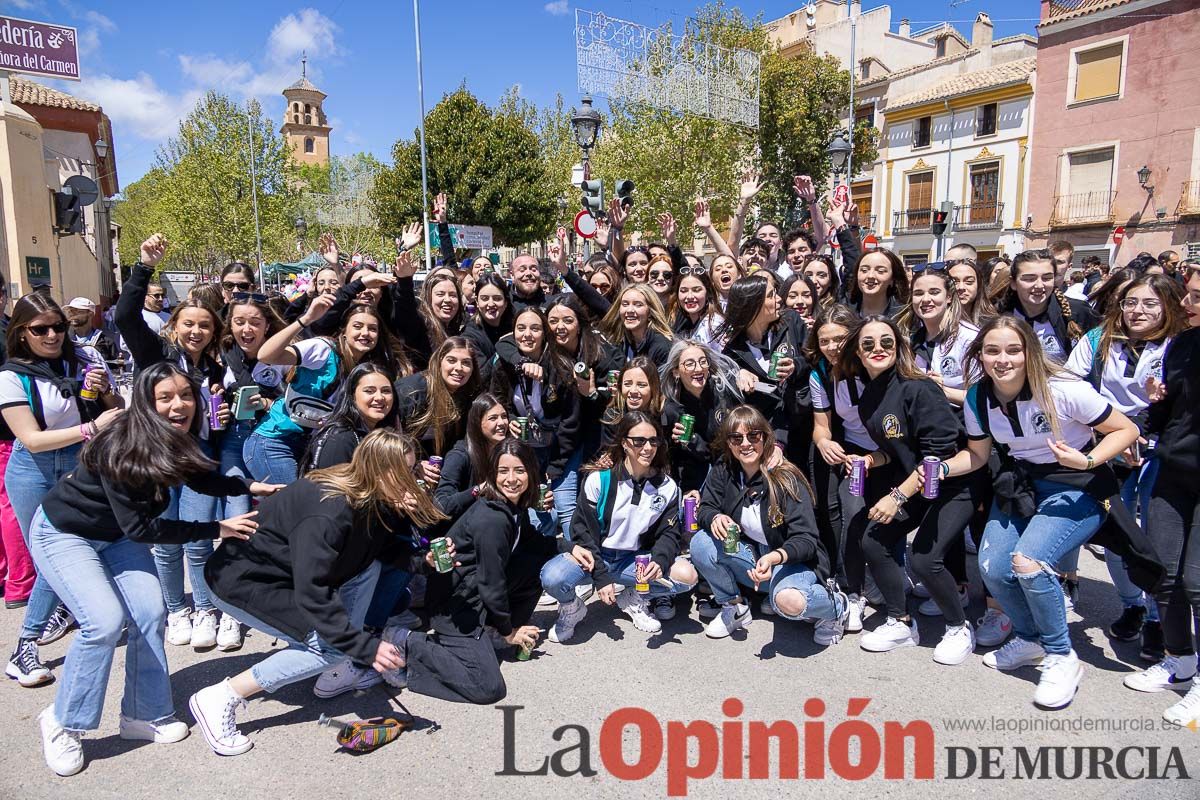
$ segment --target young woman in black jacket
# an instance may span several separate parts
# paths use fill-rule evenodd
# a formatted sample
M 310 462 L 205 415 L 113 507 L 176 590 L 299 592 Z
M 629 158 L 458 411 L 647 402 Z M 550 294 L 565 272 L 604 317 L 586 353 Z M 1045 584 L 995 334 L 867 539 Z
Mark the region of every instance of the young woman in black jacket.
M 624 287 L 617 295 L 612 306 L 598 326 L 609 342 L 621 349 L 625 360 L 644 354 L 659 368 L 665 363 L 673 334 L 665 312 L 656 294 L 645 283 L 636 283 Z
M 475 313 L 467 315 L 462 335 L 473 343 L 480 355 L 483 368 L 481 372 L 485 380 L 490 376 L 491 363 L 495 354 L 497 342 L 505 335 L 512 332 L 514 314 L 507 282 L 492 271 L 477 279 L 475 290 Z
M 304 473 L 350 462 L 357 447 L 370 432 L 378 428 L 396 429 L 399 425 L 395 399 L 394 377 L 388 368 L 372 362 L 364 362 L 355 366 L 347 377 L 334 409 L 312 436 L 304 460 Z
M 287 643 L 287 647 L 263 659 L 255 667 L 193 693 L 188 704 L 207 743 L 219 755 L 239 755 L 253 745 L 236 727 L 236 713 L 250 698 L 315 676 L 347 658 L 381 672 L 403 666 L 396 646 L 362 629 L 381 560 L 414 572 L 422 560 L 411 528 L 434 525 L 445 518 L 419 488 L 405 458 L 411 454 L 402 433 L 378 429 L 362 440 L 351 462 L 308 474 L 258 506 L 257 533 L 245 542 L 227 543 L 209 561 L 206 574 L 218 606 L 245 624 Z
M 472 504 L 482 489 L 492 451 L 509 436 L 509 417 L 505 406 L 493 394 L 485 392 L 474 399 L 467 414 L 466 435 L 446 454 L 434 495 L 436 504 L 452 519 L 458 519 Z
M 744 601 L 739 585 L 757 590 L 761 584 L 768 583 L 766 603 L 787 619 L 816 621 L 814 641 L 826 646 L 841 640 L 849 601 L 831 578 L 829 558 L 822 544 L 815 519 L 811 487 L 801 471 L 788 461 L 768 470 L 767 460 L 773 448 L 773 432 L 760 412 L 749 405 L 734 408 L 721 425 L 714 442 L 715 464 L 706 482 L 696 514 L 697 529 L 689 534 L 692 562 L 712 588 L 716 600 L 722 604 L 721 613 L 710 622 L 705 631 L 708 638 L 724 638 L 751 622 L 749 604 Z M 729 553 L 731 529 L 737 528 L 736 552 Z
M 163 637 L 166 608 L 148 543 L 245 538 L 257 528 L 251 512 L 222 521 L 190 522 L 164 518 L 171 487 L 186 483 L 197 491 L 215 495 L 268 494 L 279 488 L 220 475 L 195 438 L 201 414 L 198 387 L 176 366 L 162 361 L 144 368 L 133 386 L 131 407 L 84 446 L 79 466 L 53 488 L 36 511 L 31 532 L 31 551 L 39 570 L 59 595 L 68 598 L 81 629 L 68 652 L 56 699 L 39 717 L 46 763 L 60 776 L 73 775 L 83 768 L 82 733 L 98 728 L 114 653 L 124 630 L 126 638 L 126 682 L 120 722 L 120 738 L 170 743 L 186 737 L 188 726 L 175 719 Z
M 400 380 L 396 385 L 398 413 L 402 428 L 420 442 L 426 460 L 422 462 L 425 477 L 436 485 L 441 470 L 426 459 L 431 456 L 443 457 L 465 433 L 466 413 L 472 399 L 480 389 L 477 354 L 468 340 L 460 335 L 444 339 L 433 355 L 426 370 Z
M 852 276 L 846 291 L 846 301 L 859 315 L 882 315 L 894 318 L 908 301 L 909 286 L 907 273 L 901 258 L 887 247 L 861 253 L 854 266 Z

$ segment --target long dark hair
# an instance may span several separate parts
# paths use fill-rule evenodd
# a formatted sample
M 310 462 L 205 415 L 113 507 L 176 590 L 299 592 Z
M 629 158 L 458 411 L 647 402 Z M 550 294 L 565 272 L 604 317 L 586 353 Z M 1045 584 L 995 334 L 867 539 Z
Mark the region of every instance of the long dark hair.
M 504 332 L 511 332 L 516 318 L 509 287 L 506 281 L 494 272 L 487 272 L 476 281 L 475 292 L 475 304 L 478 310 L 480 303 L 480 291 L 486 287 L 491 287 L 500 291 L 505 302 L 505 309 L 496 328 Z M 482 328 L 484 324 L 481 313 L 470 319 Z
M 197 439 L 203 404 L 199 388 L 183 370 L 171 362 L 158 362 L 147 367 L 139 374 L 132 388 L 130 406 L 84 446 L 79 460 L 89 471 L 114 483 L 139 492 L 162 497 L 168 488 L 179 485 L 196 476 L 216 469 L 217 464 L 200 450 Z M 189 432 L 182 431 L 171 424 L 156 411 L 155 390 L 159 382 L 180 377 L 189 385 L 196 406 Z
M 410 432 L 419 436 L 432 429 L 435 451 L 440 452 L 447 448 L 446 436 L 453 434 L 464 414 L 468 399 L 474 396 L 480 386 L 479 368 L 480 356 L 469 340 L 459 335 L 447 338 L 439 345 L 430 358 L 428 366 L 424 373 L 427 387 L 427 401 L 424 409 L 414 418 L 409 420 Z M 458 349 L 468 351 L 471 374 L 467 382 L 456 391 L 451 391 L 442 376 L 442 361 L 452 351 Z
M 33 292 L 22 297 L 16 301 L 6 332 L 6 345 L 9 359 L 32 361 L 38 359 L 22 336 L 33 320 L 44 313 L 53 313 L 58 315 L 62 324 L 69 325 L 66 317 L 60 306 L 50 297 L 38 292 Z M 70 335 L 69 327 L 62 335 L 62 345 L 61 358 L 69 364 L 75 364 L 75 347 Z
M 506 498 L 498 487 L 496 479 L 500 458 L 505 455 L 514 456 L 520 460 L 527 472 L 529 484 L 516 503 L 518 510 L 523 511 L 537 505 L 541 492 L 541 469 L 535 452 L 529 444 L 512 437 L 508 437 L 494 448 L 490 455 L 480 495 L 489 499 L 507 502 Z
M 820 306 L 827 306 L 836 302 L 841 295 L 841 276 L 831 256 L 825 254 L 813 253 L 805 262 L 799 271 L 803 273 L 812 262 L 818 262 L 825 266 L 830 275 L 830 281 L 827 289 L 823 292 L 818 291 L 816 301 Z
M 831 324 L 841 325 L 851 331 L 859 324 L 860 318 L 857 312 L 848 305 L 841 303 L 835 303 L 822 310 L 817 316 L 813 324 L 810 328 L 803 347 L 803 353 L 809 364 L 818 365 L 826 360 L 819 346 L 820 330 L 823 326 Z M 829 364 L 831 369 L 836 369 L 837 364 Z
M 340 323 L 334 344 L 334 348 L 339 354 L 339 370 L 343 375 L 348 372 L 350 361 L 349 353 L 344 350 L 342 343 L 346 329 L 353 317 L 359 314 L 367 314 L 374 317 L 378 328 L 376 347 L 361 357 L 358 362 L 370 361 L 392 369 L 401 377 L 412 373 L 411 364 L 404 353 L 403 348 L 393 341 L 383 315 L 377 307 L 363 301 L 355 301 L 344 313 Z
M 1096 354 L 1101 364 L 1107 360 L 1111 346 L 1118 342 L 1127 342 L 1131 339 L 1120 304 L 1133 290 L 1147 286 L 1162 304 L 1162 318 L 1158 326 L 1143 339 L 1147 342 L 1160 342 L 1181 332 L 1187 325 L 1180 301 L 1180 286 L 1174 279 L 1161 274 L 1143 274 L 1120 290 L 1118 295 L 1113 298 L 1101 324 L 1101 334 Z
M 471 470 L 477 484 L 487 473 L 493 447 L 490 441 L 482 432 L 482 424 L 487 413 L 493 408 L 498 406 L 507 413 L 505 406 L 493 393 L 485 392 L 473 400 L 467 415 L 466 447 Z
M 901 305 L 909 300 L 909 287 L 908 276 L 901 258 L 894 252 L 888 248 L 878 247 L 874 250 L 864 250 L 855 263 L 849 277 L 849 283 L 846 294 L 847 301 L 853 305 L 860 306 L 863 300 L 863 294 L 858 279 L 858 270 L 863 260 L 867 257 L 878 254 L 884 256 L 890 265 L 891 279 L 887 292 L 888 298 L 895 298 Z
M 234 337 L 232 323 L 234 313 L 233 308 L 240 306 L 250 306 L 260 311 L 266 320 L 266 330 L 264 338 L 264 342 L 284 328 L 285 324 L 268 301 L 247 298 L 247 299 L 231 301 L 226 308 L 226 318 L 220 339 L 221 350 L 226 353 L 236 346 L 240 347 Z
M 774 453 L 776 440 L 773 429 L 759 410 L 748 404 L 734 407 L 721 424 L 711 446 L 711 452 L 733 473 L 741 469 L 741 464 L 732 454 L 729 445 L 729 436 L 740 427 L 745 427 L 747 432 L 756 431 L 762 433 L 762 454 L 758 466 L 768 490 L 768 508 L 771 516 L 775 516 L 778 511 L 781 492 L 795 500 L 799 500 L 801 491 L 806 491 L 810 500 L 815 500 L 815 495 L 804 473 L 785 458 L 774 469 L 768 469 L 768 462 Z
M 1109 276 L 1095 287 L 1089 296 L 1089 301 L 1101 316 L 1108 314 L 1111 306 L 1116 299 L 1118 294 L 1125 286 L 1138 278 L 1139 274 L 1136 270 L 1126 267 L 1110 272 Z
M 737 280 L 730 287 L 726 309 L 724 330 L 726 341 L 730 342 L 745 334 L 761 310 L 771 283 L 766 275 L 757 273 Z M 777 320 L 771 327 L 778 324 Z
M 1016 287 L 1018 275 L 1022 267 L 1031 263 L 1050 262 L 1053 266 L 1053 258 L 1049 249 L 1025 250 L 1015 256 L 1010 267 L 1010 279 L 1007 291 L 996 301 L 997 312 L 1010 314 L 1020 306 L 1020 302 Z M 1064 319 L 1067 323 L 1068 335 L 1072 342 L 1078 340 L 1084 333 L 1083 329 L 1072 317 L 1071 306 L 1063 293 L 1055 287 L 1048 302 L 1059 304 Z
M 374 374 L 384 375 L 389 384 L 395 385 L 396 377 L 390 368 L 373 362 L 361 362 L 351 370 L 344 383 L 333 410 L 310 439 L 302 464 L 315 464 L 321 449 L 330 436 L 343 431 L 353 431 L 365 436 L 367 432 L 367 427 L 355 402 L 355 395 L 357 387 L 366 376 Z M 374 427 L 377 429 L 385 428 L 398 429 L 398 405 L 393 394 L 392 405 L 385 417 Z
M 552 311 L 557 307 L 567 308 L 575 315 L 577 322 L 579 343 L 577 353 L 563 353 L 568 358 L 573 358 L 590 366 L 594 366 L 603 354 L 599 334 L 594 330 L 590 316 L 575 294 L 561 294 L 556 296 L 547 304 L 545 314 L 548 319 Z M 515 320 L 515 316 L 510 322 L 508 330 L 512 331 L 512 324 Z M 547 333 L 552 338 L 549 328 L 547 323 Z
M 653 471 L 660 475 L 668 473 L 669 467 L 669 444 L 663 436 L 661 422 L 655 417 L 640 410 L 626 411 L 617 423 L 611 445 L 599 453 L 597 459 L 584 467 L 582 471 L 587 472 L 600 471 L 610 466 L 617 475 L 623 475 L 625 455 L 623 447 L 624 440 L 632 428 L 644 423 L 652 426 L 660 442 L 651 466 Z
M 465 305 L 460 287 L 452 271 L 448 273 L 436 273 L 427 278 L 422 287 L 419 308 L 430 336 L 430 341 L 436 346 L 440 345 L 446 338 L 460 335 L 465 323 Z M 452 319 L 444 323 L 435 315 L 432 305 L 432 292 L 435 286 L 443 282 L 449 282 L 453 287 L 458 303 L 457 311 Z
M 850 379 L 861 376 L 865 382 L 868 378 L 865 367 L 858 354 L 858 346 L 861 335 L 866 326 L 873 323 L 881 323 L 889 328 L 896 340 L 896 356 L 895 369 L 899 377 L 910 380 L 929 379 L 916 365 L 914 354 L 907 334 L 903 333 L 898 323 L 893 319 L 885 315 L 869 315 L 862 318 L 849 333 L 840 354 L 836 372 L 839 378 Z

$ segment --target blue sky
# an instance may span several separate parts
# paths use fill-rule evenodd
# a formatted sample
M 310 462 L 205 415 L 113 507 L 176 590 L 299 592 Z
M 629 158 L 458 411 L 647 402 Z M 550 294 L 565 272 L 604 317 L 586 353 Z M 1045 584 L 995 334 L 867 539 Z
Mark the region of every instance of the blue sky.
M 341 155 L 366 150 L 388 161 L 394 140 L 411 135 L 418 118 L 412 13 L 409 1 L 315 0 L 308 2 L 193 0 L 82 2 L 78 0 L 0 0 L 0 11 L 16 17 L 73 24 L 80 30 L 82 82 L 58 84 L 65 91 L 101 103 L 112 119 L 121 185 L 132 183 L 153 164 L 155 151 L 204 91 L 213 87 L 240 99 L 258 97 L 268 114 L 281 118 L 284 102 L 279 91 L 299 76 L 301 50 L 309 54 L 309 77 L 329 96 L 325 107 L 333 126 L 332 151 Z M 573 32 L 576 6 L 652 26 L 672 20 L 679 24 L 699 3 L 676 0 L 581 0 L 505 0 L 501 2 L 422 0 L 421 19 L 427 109 L 463 82 L 485 102 L 492 103 L 509 87 L 518 83 L 525 98 L 547 105 L 559 91 L 572 103 L 577 99 Z M 991 14 L 997 37 L 1033 31 L 1039 11 L 1038 0 L 969 0 L 951 9 L 946 1 L 891 0 L 893 28 L 903 16 L 911 19 L 914 30 L 949 18 L 969 37 L 971 21 L 980 10 Z M 761 10 L 769 20 L 803 7 L 801 0 L 760 0 L 752 4 L 729 1 L 751 15 Z M 876 0 L 864 0 L 865 10 L 885 4 Z

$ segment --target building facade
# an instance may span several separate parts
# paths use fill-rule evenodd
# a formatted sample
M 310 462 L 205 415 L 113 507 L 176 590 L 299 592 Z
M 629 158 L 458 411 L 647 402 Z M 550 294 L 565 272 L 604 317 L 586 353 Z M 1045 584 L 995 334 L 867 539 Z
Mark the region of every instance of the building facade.
M 318 89 L 306 76 L 306 62 L 302 67 L 302 77 L 282 92 L 287 101 L 283 122 L 280 132 L 291 147 L 294 159 L 301 164 L 328 166 L 330 155 L 329 137 L 332 129 L 323 109 L 323 103 L 327 95 Z

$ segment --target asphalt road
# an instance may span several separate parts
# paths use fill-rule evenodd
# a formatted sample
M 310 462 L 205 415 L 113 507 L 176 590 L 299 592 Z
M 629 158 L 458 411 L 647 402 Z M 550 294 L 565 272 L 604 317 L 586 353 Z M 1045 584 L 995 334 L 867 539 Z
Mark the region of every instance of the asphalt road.
M 1081 612 L 1070 617 L 1073 643 L 1087 670 L 1076 702 L 1061 712 L 1037 711 L 1030 703 L 1038 671 L 1004 674 L 982 667 L 980 652 L 959 667 L 937 666 L 930 657 L 943 629 L 939 619 L 921 619 L 922 646 L 886 654 L 865 653 L 852 635 L 827 650 L 812 645 L 811 626 L 762 618 L 731 640 L 706 640 L 697 619 L 680 614 L 652 638 L 595 601 L 571 645 L 542 644 L 531 662 L 504 664 L 510 710 L 451 704 L 407 693 L 400 697 L 418 719 L 418 729 L 371 755 L 339 753 L 331 730 L 314 724 L 322 712 L 345 719 L 397 713 L 384 688 L 320 701 L 304 683 L 252 703 L 241 724 L 256 746 L 242 757 L 214 756 L 194 727 L 190 738 L 174 745 L 123 742 L 117 736 L 124 650 L 118 650 L 101 729 L 83 740 L 88 763 L 81 775 L 61 780 L 44 767 L 35 717 L 53 698 L 55 686 L 23 690 L 11 681 L 1 688 L 5 722 L 0 737 L 0 798 L 118 798 L 122 800 L 239 797 L 303 798 L 409 796 L 474 798 L 488 796 L 667 797 L 669 775 L 693 797 L 743 798 L 815 791 L 822 797 L 1005 797 L 1052 792 L 1055 799 L 1121 797 L 1200 798 L 1200 733 L 1158 724 L 1173 694 L 1139 694 L 1121 686 L 1122 675 L 1139 668 L 1135 644 L 1111 644 L 1101 630 L 1121 610 L 1102 562 L 1083 552 Z M 198 688 L 247 668 L 272 649 L 271 639 L 252 633 L 242 651 L 226 655 L 168 646 L 178 716 L 191 724 L 186 698 Z M 747 775 L 755 765 L 735 743 L 740 730 L 748 747 L 755 722 L 792 721 L 800 732 L 800 780 L 778 780 L 781 759 L 771 750 L 770 779 L 722 778 L 722 769 Z M 927 721 L 933 780 L 914 780 L 913 744 L 904 762 L 906 781 L 886 778 L 883 764 L 872 769 L 872 740 L 890 741 L 884 722 Z M 1036 752 L 1037 747 L 1062 747 L 1062 770 L 1071 775 L 1079 751 L 1085 776 L 1092 756 L 1103 762 L 1105 753 L 1072 748 L 1111 748 L 1110 768 L 1125 747 L 1124 774 L 1151 771 L 1149 748 L 1157 747 L 1155 771 L 1171 776 L 1162 780 L 1107 779 L 1101 762 L 1095 779 L 1031 779 L 1028 773 L 1056 775 L 1055 751 Z M 619 781 L 614 736 L 601 736 L 606 717 L 627 706 L 646 710 L 643 747 L 633 727 L 625 729 L 623 759 L 644 768 L 647 778 Z M 511 715 L 512 768 L 534 772 L 555 750 L 574 748 L 557 759 L 562 771 L 579 770 L 581 736 L 586 734 L 590 776 L 505 775 L 505 714 Z M 807 747 L 815 742 L 827 761 L 824 778 L 804 779 Z M 0 641 L 10 652 L 22 612 L 2 611 Z M 59 672 L 70 638 L 42 649 L 46 662 Z M 682 783 L 684 757 L 704 770 L 715 765 L 716 776 Z M 853 732 L 866 735 L 866 780 L 847 779 L 862 753 Z M 854 717 L 870 724 L 842 728 L 851 697 L 870 700 Z M 974 756 L 974 776 L 951 780 L 948 748 L 956 748 L 954 769 L 961 775 Z M 727 763 L 696 743 L 719 737 Z M 978 583 L 972 587 L 971 617 L 982 614 Z M 990 762 L 1003 779 L 980 779 L 984 761 Z M 744 709 L 723 714 L 725 698 L 738 698 Z M 810 697 L 825 702 L 824 717 L 815 714 Z M 553 622 L 552 610 L 535 618 L 543 627 Z M 696 739 L 690 748 L 678 745 L 689 730 Z M 823 734 L 802 724 L 823 719 Z M 702 721 L 688 730 L 668 723 Z M 1018 746 L 1034 764 L 1022 767 Z M 992 726 L 963 732 L 963 724 Z M 868 628 L 883 621 L 877 611 Z M 659 761 L 654 749 L 666 741 Z

